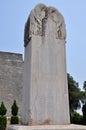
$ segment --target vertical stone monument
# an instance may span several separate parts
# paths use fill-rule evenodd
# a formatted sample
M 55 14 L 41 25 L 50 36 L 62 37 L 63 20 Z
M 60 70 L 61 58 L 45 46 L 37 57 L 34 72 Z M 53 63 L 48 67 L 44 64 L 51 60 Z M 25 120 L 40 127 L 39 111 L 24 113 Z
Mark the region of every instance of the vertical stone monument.
M 24 78 L 23 99 L 23 103 L 22 118 L 23 124 L 28 124 L 29 120 L 32 120 L 33 123 L 38 124 L 48 123 L 49 124 L 67 124 L 70 122 L 69 113 L 68 89 L 67 83 L 66 62 L 65 46 L 66 40 L 66 29 L 64 19 L 63 17 L 57 9 L 53 7 L 47 7 L 43 4 L 38 4 L 31 12 L 28 18 L 25 26 L 24 43 L 25 48 L 24 67 Z

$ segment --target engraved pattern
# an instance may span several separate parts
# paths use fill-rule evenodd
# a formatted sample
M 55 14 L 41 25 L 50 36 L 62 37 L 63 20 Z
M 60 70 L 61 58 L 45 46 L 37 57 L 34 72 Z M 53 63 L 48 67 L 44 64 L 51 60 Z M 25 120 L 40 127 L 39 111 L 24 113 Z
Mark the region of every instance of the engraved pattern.
M 43 4 L 38 4 L 31 12 L 29 17 L 25 25 L 24 40 L 24 46 L 26 46 L 29 42 L 31 39 L 32 35 L 34 35 L 45 36 L 46 28 L 46 26 L 48 18 L 50 18 L 54 23 L 55 25 L 56 23 L 56 39 L 65 40 L 66 38 L 66 30 L 63 16 L 60 14 L 58 10 L 53 7 L 47 7 Z

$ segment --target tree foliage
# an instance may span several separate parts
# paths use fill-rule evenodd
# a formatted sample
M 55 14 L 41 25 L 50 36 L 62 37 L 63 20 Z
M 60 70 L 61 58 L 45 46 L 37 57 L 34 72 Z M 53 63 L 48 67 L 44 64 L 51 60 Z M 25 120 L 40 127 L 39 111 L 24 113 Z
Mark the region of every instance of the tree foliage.
M 81 98 L 82 96 L 81 100 L 84 105 L 86 102 L 86 81 L 84 81 L 83 86 L 83 90 L 81 92 Z
M 70 114 L 71 116 L 73 112 L 81 107 L 81 102 L 80 104 L 81 96 L 81 92 L 78 84 L 73 78 L 70 74 L 67 74 L 68 80 L 68 84 L 69 98 L 69 104 L 70 110 Z
M 6 116 L 0 116 L 0 130 L 6 130 L 7 120 Z
M 5 115 L 7 111 L 7 110 L 3 102 L 1 102 L 0 109 L 0 130 L 6 130 L 7 119 Z
M 11 120 L 11 124 L 18 124 L 19 122 L 18 112 L 19 108 L 17 105 L 16 101 L 15 99 L 11 108 L 11 114 L 12 112 Z
M 6 114 L 7 110 L 2 100 L 0 108 L 0 115 L 3 116 Z
M 68 87 L 69 95 L 69 99 L 70 113 L 71 123 L 77 124 L 81 124 L 86 125 L 86 81 L 84 81 L 83 86 L 83 90 L 81 91 L 78 84 L 73 78 L 70 74 L 67 74 L 68 80 Z M 81 107 L 81 102 L 83 104 L 82 107 L 82 115 L 81 115 L 75 111 Z
M 83 88 L 86 92 L 86 81 L 85 80 L 83 84 Z
M 76 124 L 83 124 L 83 116 L 76 112 L 73 112 L 71 118 L 71 123 Z
M 11 116 L 11 124 L 18 124 L 19 122 L 19 117 L 17 116 Z
M 83 124 L 86 125 L 86 103 L 85 103 L 82 108 L 83 118 Z
M 11 112 L 13 116 L 17 116 L 18 112 L 18 108 L 19 109 L 17 105 L 16 101 L 15 99 L 11 108 Z

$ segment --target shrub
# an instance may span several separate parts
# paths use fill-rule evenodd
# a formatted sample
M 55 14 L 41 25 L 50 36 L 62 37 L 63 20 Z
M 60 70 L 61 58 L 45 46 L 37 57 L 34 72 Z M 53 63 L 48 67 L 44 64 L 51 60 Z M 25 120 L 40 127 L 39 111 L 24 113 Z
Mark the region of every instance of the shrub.
M 7 119 L 6 116 L 0 116 L 0 130 L 6 130 Z
M 15 99 L 11 108 L 11 115 L 12 113 L 11 120 L 11 124 L 18 124 L 19 122 L 19 117 L 17 116 L 18 114 L 18 109 L 19 109 L 17 105 L 16 101 Z
M 19 117 L 17 116 L 12 116 L 11 119 L 11 124 L 18 124 L 19 122 Z
M 1 102 L 0 111 L 0 115 L 3 116 L 6 114 L 7 110 L 3 102 Z
M 71 117 L 71 123 L 76 124 L 82 124 L 83 122 L 83 115 L 82 117 L 79 113 L 75 112 L 74 112 Z
M 15 99 L 11 108 L 11 112 L 13 116 L 17 116 L 18 112 L 18 108 L 19 109 L 17 105 L 16 101 Z
M 6 116 L 3 116 L 6 114 L 7 110 L 3 102 L 1 102 L 0 109 L 0 130 L 5 130 L 6 128 L 7 120 Z
M 86 125 L 86 101 L 82 108 L 83 118 L 83 124 Z

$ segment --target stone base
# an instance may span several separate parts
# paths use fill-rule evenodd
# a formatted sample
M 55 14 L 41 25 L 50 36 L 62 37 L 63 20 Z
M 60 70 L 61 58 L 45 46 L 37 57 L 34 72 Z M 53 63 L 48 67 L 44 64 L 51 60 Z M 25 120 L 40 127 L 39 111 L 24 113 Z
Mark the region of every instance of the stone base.
M 71 124 L 69 125 L 49 125 L 35 126 L 30 126 L 16 125 L 10 125 L 7 130 L 86 130 L 86 126 L 81 125 L 77 125 Z

